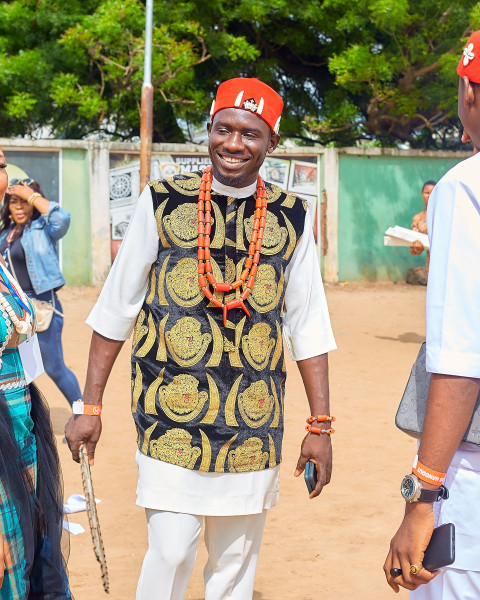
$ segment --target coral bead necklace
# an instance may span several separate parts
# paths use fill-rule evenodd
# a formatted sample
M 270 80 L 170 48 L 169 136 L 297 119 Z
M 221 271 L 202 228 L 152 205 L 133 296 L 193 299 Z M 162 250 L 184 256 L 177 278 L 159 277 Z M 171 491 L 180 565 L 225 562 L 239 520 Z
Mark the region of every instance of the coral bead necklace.
M 253 288 L 258 267 L 267 213 L 266 190 L 262 178 L 258 175 L 257 182 L 255 211 L 251 237 L 246 261 L 240 278 L 233 283 L 217 283 L 212 271 L 210 248 L 211 218 L 211 199 L 212 167 L 210 166 L 204 170 L 201 181 L 198 203 L 198 278 L 199 284 L 205 296 L 216 306 L 223 309 L 223 321 L 226 326 L 228 310 L 235 308 L 242 308 L 246 314 L 251 316 L 244 303 Z M 210 284 L 214 291 L 228 293 L 244 285 L 246 286 L 238 298 L 223 302 L 214 296 L 208 285 Z

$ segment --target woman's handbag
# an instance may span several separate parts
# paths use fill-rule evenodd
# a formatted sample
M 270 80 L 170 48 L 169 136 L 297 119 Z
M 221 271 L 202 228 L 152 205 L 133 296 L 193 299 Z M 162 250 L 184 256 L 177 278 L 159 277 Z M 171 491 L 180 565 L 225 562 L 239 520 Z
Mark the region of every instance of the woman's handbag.
M 45 301 L 30 297 L 29 299 L 35 309 L 36 319 L 37 321 L 36 332 L 42 332 L 48 329 L 52 320 L 54 312 L 63 318 L 64 315 L 54 307 L 55 303 L 53 290 L 51 290 L 51 302 Z M 13 265 L 9 249 L 7 249 L 7 253 L 10 270 L 16 280 L 18 281 Z
M 431 373 L 426 372 L 426 343 L 423 343 L 413 367 L 399 406 L 395 418 L 395 423 L 398 428 L 414 438 L 420 439 L 423 429 L 430 383 Z M 471 420 L 463 438 L 463 442 L 476 445 L 480 445 L 480 393 Z
M 54 312 L 60 312 L 55 310 L 53 304 L 50 302 L 39 300 L 35 298 L 30 298 L 30 300 L 33 305 L 35 312 L 37 323 L 36 331 L 40 332 L 44 331 L 48 329 L 51 323 L 53 316 Z

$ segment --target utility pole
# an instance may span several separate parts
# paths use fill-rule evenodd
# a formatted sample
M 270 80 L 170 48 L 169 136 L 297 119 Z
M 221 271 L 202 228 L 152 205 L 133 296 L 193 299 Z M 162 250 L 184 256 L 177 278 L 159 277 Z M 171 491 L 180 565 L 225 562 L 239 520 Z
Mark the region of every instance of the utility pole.
M 153 120 L 153 88 L 151 80 L 152 64 L 152 32 L 153 10 L 153 0 L 146 0 L 145 42 L 144 77 L 142 86 L 141 105 L 140 128 L 140 194 L 150 178 Z

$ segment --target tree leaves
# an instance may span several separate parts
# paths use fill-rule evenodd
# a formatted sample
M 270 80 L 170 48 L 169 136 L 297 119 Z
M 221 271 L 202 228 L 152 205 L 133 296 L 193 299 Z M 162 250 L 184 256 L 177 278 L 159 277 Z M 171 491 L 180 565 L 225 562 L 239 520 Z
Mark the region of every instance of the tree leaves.
M 319 142 L 351 145 L 366 141 L 389 145 L 408 144 L 414 147 L 458 146 L 459 121 L 456 116 L 456 64 L 467 34 L 480 25 L 480 2 L 473 0 L 334 0 L 187 0 L 177 2 L 154 0 L 152 79 L 154 87 L 154 141 L 184 141 L 181 125 L 203 125 L 216 88 L 221 81 L 236 76 L 256 76 L 277 89 L 286 102 L 281 135 L 295 138 L 301 143 Z M 79 138 L 92 134 L 111 139 L 134 139 L 139 133 L 139 108 L 143 75 L 145 2 L 141 0 L 4 0 L 0 5 L 0 127 L 2 135 L 36 135 L 45 126 L 56 136 Z

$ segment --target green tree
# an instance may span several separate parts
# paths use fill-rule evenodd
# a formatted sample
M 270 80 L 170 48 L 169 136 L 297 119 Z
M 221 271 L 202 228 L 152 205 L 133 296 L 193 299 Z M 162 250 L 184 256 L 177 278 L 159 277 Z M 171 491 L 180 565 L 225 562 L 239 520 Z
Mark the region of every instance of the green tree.
M 407 143 L 413 147 L 453 147 L 458 141 L 459 122 L 456 116 L 456 65 L 467 34 L 480 24 L 480 3 L 475 0 L 332 0 L 185 0 L 176 2 L 155 0 L 153 41 L 154 141 L 183 141 L 185 124 L 198 125 L 205 121 L 216 86 L 227 77 L 256 76 L 275 87 L 282 94 L 286 106 L 281 128 L 281 134 L 309 144 L 312 140 L 349 146 L 365 139 L 385 146 Z M 91 134 L 126 140 L 139 134 L 139 111 L 144 55 L 144 1 L 135 0 L 5 0 L 0 5 L 0 131 L 2 135 L 36 135 L 45 128 L 57 137 L 82 138 Z

